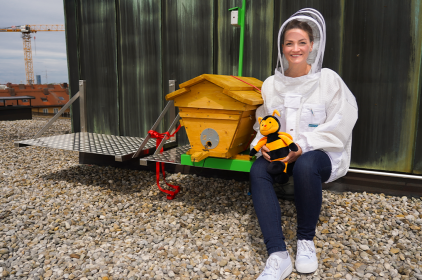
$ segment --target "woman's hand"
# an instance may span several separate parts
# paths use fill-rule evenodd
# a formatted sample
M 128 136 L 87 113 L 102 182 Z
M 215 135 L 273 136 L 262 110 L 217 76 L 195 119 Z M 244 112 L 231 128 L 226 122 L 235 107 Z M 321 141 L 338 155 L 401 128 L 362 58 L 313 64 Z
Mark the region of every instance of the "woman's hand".
M 282 161 L 282 162 L 286 162 L 290 163 L 295 162 L 302 153 L 302 151 L 301 147 L 297 144 L 296 144 L 298 148 L 298 151 L 296 152 L 290 151 L 290 152 Z
M 268 149 L 266 145 L 264 145 L 261 149 L 262 156 L 268 161 L 271 162 L 270 157 L 270 155 L 268 153 L 270 152 L 269 147 Z

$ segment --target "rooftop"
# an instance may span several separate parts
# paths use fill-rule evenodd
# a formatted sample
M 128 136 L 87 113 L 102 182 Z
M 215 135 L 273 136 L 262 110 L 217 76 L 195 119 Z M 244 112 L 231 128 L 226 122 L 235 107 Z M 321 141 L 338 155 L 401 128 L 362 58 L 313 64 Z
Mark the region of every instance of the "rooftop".
M 43 266 L 52 267 L 41 274 L 59 279 L 66 273 L 75 273 L 75 279 L 87 275 L 95 279 L 106 276 L 115 279 L 128 279 L 133 278 L 152 279 L 151 275 L 176 275 L 175 279 L 193 279 L 206 273 L 215 279 L 255 279 L 265 265 L 267 255 L 251 197 L 246 195 L 250 182 L 180 174 L 166 174 L 168 182 L 181 186 L 181 192 L 171 202 L 157 189 L 154 172 L 134 170 L 103 166 L 79 164 L 77 152 L 37 147 L 15 148 L 12 141 L 30 139 L 45 123 L 45 119 L 37 118 L 33 120 L 0 122 L 0 139 L 0 244 L 2 251 L 3 271 L 23 273 L 14 266 L 24 266 L 30 257 L 36 257 L 41 266 L 28 266 L 28 275 L 36 275 Z M 375 279 L 375 272 L 378 279 L 404 279 L 400 273 L 405 273 L 419 277 L 422 266 L 421 249 L 422 202 L 419 197 L 392 196 L 381 194 L 349 192 L 338 193 L 324 190 L 320 217 L 318 221 L 315 243 L 320 265 L 316 275 L 307 275 L 308 279 Z M 296 256 L 296 210 L 293 202 L 280 199 L 281 220 L 289 254 Z M 70 120 L 59 120 L 45 135 L 61 134 L 70 129 Z M 63 272 L 71 264 L 74 269 Z M 296 272 L 290 279 L 298 279 Z M 101 271 L 104 261 L 106 269 Z
M 28 100 L 25 102 L 19 101 L 19 105 L 30 105 L 29 98 L 23 98 L 29 96 L 35 97 L 31 102 L 31 107 L 45 107 L 62 106 L 66 104 L 69 100 L 69 91 L 66 84 L 45 84 L 37 85 L 12 84 L 8 83 L 6 89 L 0 89 L 0 100 L 5 100 L 4 102 L 0 101 L 2 103 L 6 102 L 5 106 L 6 105 L 10 105 L 15 106 L 16 104 L 16 97 L 22 97 L 21 100 Z M 6 101 L 5 97 L 12 97 Z

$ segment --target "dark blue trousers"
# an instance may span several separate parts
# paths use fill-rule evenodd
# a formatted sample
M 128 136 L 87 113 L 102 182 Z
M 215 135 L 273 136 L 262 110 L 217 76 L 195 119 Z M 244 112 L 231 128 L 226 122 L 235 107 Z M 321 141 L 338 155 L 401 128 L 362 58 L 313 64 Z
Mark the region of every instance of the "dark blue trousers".
M 292 173 L 294 180 L 295 198 L 295 202 L 297 213 L 297 240 L 313 240 L 322 202 L 322 183 L 328 180 L 331 174 L 331 162 L 327 154 L 322 151 L 317 150 L 308 152 L 300 156 L 297 161 L 288 165 L 288 172 Z M 286 246 L 281 225 L 281 212 L 280 205 L 273 187 L 274 177 L 267 173 L 266 169 L 269 162 L 260 156 L 254 163 L 250 171 L 251 191 L 255 211 L 262 231 L 268 254 L 279 251 L 286 251 Z

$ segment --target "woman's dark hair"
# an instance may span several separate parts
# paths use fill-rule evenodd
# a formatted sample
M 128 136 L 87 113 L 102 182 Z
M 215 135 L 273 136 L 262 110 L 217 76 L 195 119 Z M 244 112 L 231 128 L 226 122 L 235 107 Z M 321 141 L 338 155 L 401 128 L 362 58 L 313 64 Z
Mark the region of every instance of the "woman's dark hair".
M 313 42 L 314 40 L 312 29 L 308 23 L 294 19 L 287 24 L 283 32 L 281 40 L 281 44 L 284 44 L 284 36 L 287 31 L 293 29 L 300 29 L 304 31 L 308 34 L 310 42 Z

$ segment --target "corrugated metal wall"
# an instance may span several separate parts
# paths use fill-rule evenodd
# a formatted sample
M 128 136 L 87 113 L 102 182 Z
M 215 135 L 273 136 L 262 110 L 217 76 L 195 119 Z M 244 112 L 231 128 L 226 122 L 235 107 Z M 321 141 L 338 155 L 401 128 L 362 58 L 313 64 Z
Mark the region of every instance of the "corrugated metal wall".
M 161 55 L 163 50 L 162 45 L 161 32 L 162 20 L 161 5 L 160 1 L 148 0 L 140 1 L 117 1 L 116 8 L 118 19 L 118 68 L 120 104 L 119 108 L 120 114 L 120 135 L 135 136 L 145 135 L 159 115 L 163 106 L 162 74 L 162 66 Z
M 78 26 L 77 22 L 78 18 L 77 11 L 77 5 L 76 1 L 64 1 L 65 24 L 67 53 L 67 60 L 69 80 L 69 92 L 71 97 L 78 92 L 79 88 L 79 58 L 78 54 L 79 50 L 78 41 Z M 80 113 L 78 104 L 77 103 L 71 106 L 72 127 L 72 131 L 80 131 L 79 114 Z
M 77 80 L 87 79 L 89 131 L 117 135 L 144 136 L 165 104 L 164 97 L 168 90 L 168 80 L 175 79 L 178 84 L 204 73 L 227 74 L 237 74 L 239 47 L 239 29 L 231 26 L 229 8 L 241 5 L 241 0 L 108 0 L 98 1 L 64 0 L 65 9 L 70 83 L 72 95 L 77 92 Z M 420 1 L 395 1 L 375 0 L 371 1 L 289 0 L 247 1 L 245 39 L 244 76 L 251 76 L 263 80 L 274 72 L 277 48 L 276 41 L 279 25 L 299 8 L 312 7 L 317 9 L 324 15 L 327 25 L 327 42 L 324 65 L 340 74 L 356 97 L 359 105 L 359 119 L 354 131 L 352 154 L 352 167 L 422 174 L 422 140 L 419 108 L 422 102 L 420 96 L 422 29 Z M 73 107 L 73 129 L 78 132 L 77 105 Z M 182 142 L 186 142 L 187 138 L 182 136 Z
M 359 5 L 351 5 L 346 2 L 345 22 L 360 22 L 355 25 L 345 24 L 345 33 L 351 36 L 344 36 L 344 43 L 343 78 L 357 98 L 359 106 L 359 122 L 354 131 L 355 140 L 353 144 L 353 165 L 357 167 L 405 172 L 412 172 L 412 159 L 415 137 L 416 105 L 419 92 L 413 88 L 414 84 L 419 82 L 419 71 L 420 58 L 416 52 L 415 41 L 419 35 L 415 34 L 416 38 L 412 36 L 416 27 L 412 19 L 412 2 L 380 1 L 363 2 Z
M 215 1 L 169 0 L 165 0 L 160 2 L 162 3 L 163 26 L 162 30 L 163 50 L 162 54 L 163 62 L 163 87 L 164 91 L 163 96 L 168 92 L 168 80 L 177 80 L 176 89 L 179 89 L 178 84 L 182 83 L 204 73 L 213 73 L 214 49 L 214 17 Z M 189 143 L 183 127 L 178 134 L 179 139 L 182 144 Z

